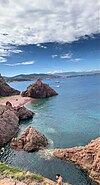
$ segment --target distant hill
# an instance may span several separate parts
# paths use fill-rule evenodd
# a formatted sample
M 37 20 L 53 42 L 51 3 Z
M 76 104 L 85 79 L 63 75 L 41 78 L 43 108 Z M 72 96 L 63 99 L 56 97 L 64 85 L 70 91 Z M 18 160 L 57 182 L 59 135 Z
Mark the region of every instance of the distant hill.
M 95 71 L 81 72 L 64 72 L 60 73 L 48 74 L 34 74 L 36 73 L 32 74 L 22 74 L 11 77 L 5 77 L 3 78 L 7 81 L 5 82 L 21 81 L 28 81 L 40 79 L 41 80 L 45 80 L 45 79 L 47 80 L 57 78 L 68 78 L 82 76 L 87 76 L 96 75 L 100 75 L 100 71 L 98 70 L 99 71 Z
M 85 72 L 87 71 L 77 72 L 65 72 L 59 73 L 55 73 L 55 75 L 66 77 L 71 77 L 79 76 L 83 76 L 87 75 L 85 76 L 92 75 L 99 75 L 100 73 L 99 69 L 97 72 L 97 70 L 95 71 L 89 71 Z
M 0 97 L 9 96 L 13 95 L 17 95 L 21 93 L 17 90 L 16 90 L 8 85 L 4 79 L 1 75 L 0 73 Z
M 21 74 L 16 76 L 10 77 L 4 77 L 4 78 L 7 82 L 20 81 L 28 81 L 40 79 L 40 80 L 47 79 L 59 78 L 61 76 L 50 74 L 25 74 L 27 75 L 23 74 Z

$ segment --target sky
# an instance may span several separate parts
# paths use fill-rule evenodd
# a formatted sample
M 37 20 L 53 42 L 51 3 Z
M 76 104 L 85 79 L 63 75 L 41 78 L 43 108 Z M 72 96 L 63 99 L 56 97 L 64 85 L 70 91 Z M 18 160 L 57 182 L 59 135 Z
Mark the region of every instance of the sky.
M 0 73 L 4 76 L 12 76 L 20 74 L 45 73 L 50 73 L 70 71 L 83 71 L 100 70 L 99 59 L 100 61 L 100 4 L 100 0 L 71 0 L 33 0 L 0 0 Z

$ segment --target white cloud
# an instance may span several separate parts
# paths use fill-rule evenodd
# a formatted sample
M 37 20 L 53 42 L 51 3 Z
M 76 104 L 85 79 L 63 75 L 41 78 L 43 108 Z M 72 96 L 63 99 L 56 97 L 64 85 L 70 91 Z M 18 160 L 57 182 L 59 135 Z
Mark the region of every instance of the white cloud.
M 5 64 L 5 65 L 13 67 L 13 66 L 26 65 L 31 65 L 35 63 L 35 61 L 28 61 L 26 62 L 17 63 L 11 64 Z
M 77 62 L 83 60 L 80 58 L 74 58 L 76 59 L 72 59 Z
M 54 58 L 58 56 L 57 54 L 53 55 L 52 54 L 52 58 Z
M 25 65 L 30 65 L 35 63 L 35 61 L 26 61 L 28 62 L 23 62 L 20 64 Z
M 0 3 L 0 40 L 1 46 L 6 46 L 10 44 L 17 45 L 21 45 L 41 43 L 48 42 L 68 42 L 66 43 L 72 42 L 80 38 L 81 37 L 85 37 L 85 35 L 91 35 L 95 33 L 99 33 L 100 32 L 99 27 L 99 7 L 100 1 L 98 0 L 79 0 L 81 1 L 73 0 L 74 1 L 66 0 L 59 0 L 61 1 L 55 0 L 48 0 L 50 1 L 42 0 L 35 0 L 37 1 L 29 0 L 8 0 L 2 0 Z M 45 48 L 45 46 L 41 46 L 39 47 Z
M 13 46 L 11 47 L 12 46 L 7 46 L 1 45 L 0 48 L 0 56 L 4 57 L 7 56 L 8 56 L 12 53 L 20 53 L 24 51 L 18 49 L 16 49 L 18 48 Z
M 63 70 L 54 70 L 56 71 L 51 71 L 47 72 L 47 74 L 51 74 L 60 73 L 67 72 Z
M 4 58 L 2 57 L 1 57 L 0 58 L 0 63 L 4 63 L 8 61 Z
M 72 53 L 71 54 L 69 53 L 65 54 L 64 54 L 59 57 L 62 59 L 70 59 L 68 60 L 64 60 L 68 62 L 68 61 L 77 62 L 81 61 L 83 59 L 79 58 L 74 58 L 74 57 Z
M 65 59 L 71 59 L 72 58 L 72 54 L 66 53 L 68 54 L 61 55 L 60 58 Z
M 46 49 L 47 47 L 42 45 L 39 43 L 35 45 L 39 46 L 38 47 Z

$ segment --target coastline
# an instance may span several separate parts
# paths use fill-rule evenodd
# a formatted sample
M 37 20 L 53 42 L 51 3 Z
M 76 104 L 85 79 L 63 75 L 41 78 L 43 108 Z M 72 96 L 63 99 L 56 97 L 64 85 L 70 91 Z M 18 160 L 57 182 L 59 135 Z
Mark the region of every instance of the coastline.
M 9 101 L 12 105 L 14 107 L 23 106 L 29 103 L 33 102 L 37 101 L 36 100 L 30 97 L 23 97 L 20 95 L 12 95 L 14 96 L 1 97 L 0 100 L 0 105 L 6 105 L 6 102 Z
M 27 171 L 23 171 L 19 168 L 17 167 L 13 167 L 6 165 L 8 164 L 2 163 L 0 161 L 0 185 L 16 185 L 14 184 L 19 185 L 34 185 L 32 184 L 36 185 L 34 184 L 43 185 L 56 185 L 56 182 L 53 181 L 38 174 L 31 172 Z M 66 185 L 72 185 L 68 183 L 67 183 L 63 183 Z

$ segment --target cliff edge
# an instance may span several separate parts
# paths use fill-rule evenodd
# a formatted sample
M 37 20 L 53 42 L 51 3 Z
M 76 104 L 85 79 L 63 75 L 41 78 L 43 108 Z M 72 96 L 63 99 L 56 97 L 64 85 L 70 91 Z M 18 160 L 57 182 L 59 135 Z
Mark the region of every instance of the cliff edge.
M 12 95 L 16 95 L 20 94 L 20 91 L 16 90 L 8 85 L 5 81 L 3 77 L 2 77 L 0 73 L 0 97 L 11 96 Z
M 57 149 L 53 150 L 53 153 L 52 151 L 53 156 L 60 158 L 60 159 L 69 160 L 80 166 L 80 167 L 88 172 L 90 178 L 98 184 L 100 184 L 100 137 L 96 139 L 91 141 L 88 145 L 84 146 L 77 147 L 66 149 Z

